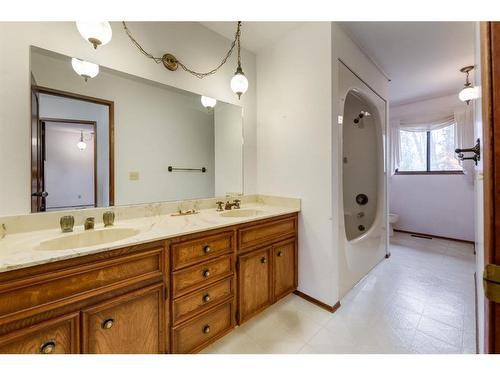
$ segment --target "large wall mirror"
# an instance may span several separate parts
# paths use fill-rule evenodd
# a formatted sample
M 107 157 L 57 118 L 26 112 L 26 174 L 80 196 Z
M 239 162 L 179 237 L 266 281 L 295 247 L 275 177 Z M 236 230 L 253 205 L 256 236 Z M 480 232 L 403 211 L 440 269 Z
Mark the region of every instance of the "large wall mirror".
M 71 57 L 31 46 L 32 112 L 31 135 L 32 139 L 31 156 L 32 212 L 118 205 L 125 205 L 175 200 L 208 198 L 243 193 L 243 128 L 241 107 L 217 101 L 215 107 L 204 107 L 199 95 L 100 66 L 97 76 L 86 80 L 75 72 Z

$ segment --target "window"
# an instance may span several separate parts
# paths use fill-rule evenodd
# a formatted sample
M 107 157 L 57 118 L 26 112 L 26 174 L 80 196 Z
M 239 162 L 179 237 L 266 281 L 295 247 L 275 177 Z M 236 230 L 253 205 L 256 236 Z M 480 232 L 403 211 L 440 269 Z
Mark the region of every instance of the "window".
M 427 131 L 414 131 L 400 130 L 399 134 L 400 138 L 400 155 L 399 168 L 395 171 L 400 174 L 425 173 L 462 173 L 462 168 L 454 154 L 455 144 L 456 123 L 439 129 Z

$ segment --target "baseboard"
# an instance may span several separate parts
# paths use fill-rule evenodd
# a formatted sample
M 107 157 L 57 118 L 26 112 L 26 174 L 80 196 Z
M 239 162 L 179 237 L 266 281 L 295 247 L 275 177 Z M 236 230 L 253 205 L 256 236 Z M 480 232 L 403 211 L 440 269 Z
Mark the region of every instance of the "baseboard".
M 443 236 L 430 234 L 417 232 L 410 231 L 397 229 L 394 229 L 395 232 L 399 232 L 413 235 L 426 237 L 430 239 L 435 238 L 443 239 L 448 240 L 459 242 L 466 243 L 474 245 L 474 241 L 452 238 Z
M 332 313 L 334 313 L 341 306 L 340 301 L 338 301 L 332 306 L 318 300 L 300 291 L 297 290 L 293 292 L 295 294 L 311 303 L 312 303 Z

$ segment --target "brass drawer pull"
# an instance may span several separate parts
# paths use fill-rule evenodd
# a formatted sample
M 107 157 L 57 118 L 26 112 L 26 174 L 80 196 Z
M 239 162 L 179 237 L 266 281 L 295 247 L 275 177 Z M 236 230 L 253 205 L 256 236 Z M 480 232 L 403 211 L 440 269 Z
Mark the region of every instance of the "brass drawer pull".
M 278 257 L 282 257 L 283 254 L 282 251 L 279 251 L 277 254 Z
M 203 248 L 204 253 L 207 254 L 211 251 L 211 249 L 209 245 L 205 245 Z
M 205 302 L 209 302 L 210 300 L 210 295 L 207 293 L 203 295 L 203 301 Z
M 210 331 L 210 327 L 208 324 L 204 326 L 202 330 L 202 331 L 204 334 L 208 334 Z
M 56 344 L 55 340 L 50 340 L 42 344 L 39 350 L 40 353 L 43 354 L 51 354 L 55 351 L 56 345 Z
M 113 327 L 114 323 L 114 319 L 110 318 L 109 318 L 105 320 L 104 320 L 101 325 L 102 329 L 111 329 Z
M 261 259 L 261 263 L 265 264 L 266 262 L 267 264 L 267 260 L 266 257 L 262 257 Z
M 208 278 L 210 276 L 210 272 L 209 269 L 205 269 L 203 272 L 203 277 Z

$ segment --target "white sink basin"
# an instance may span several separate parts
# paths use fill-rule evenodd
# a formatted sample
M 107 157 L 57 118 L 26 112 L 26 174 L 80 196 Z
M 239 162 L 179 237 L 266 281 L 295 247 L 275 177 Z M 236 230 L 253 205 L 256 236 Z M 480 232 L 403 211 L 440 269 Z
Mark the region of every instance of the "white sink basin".
M 259 215 L 259 214 L 263 213 L 263 211 L 254 209 L 234 209 L 229 211 L 225 211 L 219 214 L 220 216 L 225 217 L 232 217 L 236 218 L 241 217 L 251 217 Z
M 139 229 L 127 228 L 107 228 L 105 229 L 100 229 L 71 234 L 64 235 L 60 237 L 42 242 L 38 245 L 37 250 L 53 251 L 54 250 L 64 250 L 101 245 L 118 241 L 131 237 L 139 233 Z

